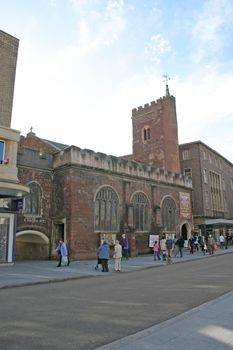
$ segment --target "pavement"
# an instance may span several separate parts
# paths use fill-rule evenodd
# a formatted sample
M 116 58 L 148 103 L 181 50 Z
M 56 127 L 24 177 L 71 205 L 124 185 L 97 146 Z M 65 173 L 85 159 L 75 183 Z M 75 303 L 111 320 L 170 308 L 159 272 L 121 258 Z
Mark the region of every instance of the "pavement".
M 98 348 L 98 350 L 150 350 L 154 349 L 167 350 L 187 349 L 191 350 L 195 349 L 216 350 L 233 350 L 233 291 L 214 300 L 201 305 L 200 306 L 162 323 L 104 346 Z M 96 262 L 95 260 L 86 260 L 84 261 L 72 261 L 69 267 L 57 267 L 57 261 L 31 261 L 17 262 L 12 265 L 8 265 L 0 264 L 0 288 L 10 288 L 45 283 L 53 283 L 73 279 L 103 276 L 100 265 L 98 270 L 94 269 Z M 167 265 L 162 261 L 153 261 L 153 255 L 143 255 L 145 256 L 132 257 L 128 260 L 122 259 L 122 273 L 128 273 L 139 270 L 153 268 L 156 266 Z M 184 250 L 183 258 L 177 257 L 173 257 L 173 263 L 188 263 L 188 261 L 199 259 L 208 259 L 223 254 L 233 254 L 233 246 L 229 246 L 228 250 L 220 249 L 212 256 L 208 255 L 204 256 L 201 252 L 197 252 L 190 254 L 188 250 Z M 103 273 L 106 277 L 115 273 L 114 268 L 114 261 L 110 258 L 109 265 L 109 273 Z

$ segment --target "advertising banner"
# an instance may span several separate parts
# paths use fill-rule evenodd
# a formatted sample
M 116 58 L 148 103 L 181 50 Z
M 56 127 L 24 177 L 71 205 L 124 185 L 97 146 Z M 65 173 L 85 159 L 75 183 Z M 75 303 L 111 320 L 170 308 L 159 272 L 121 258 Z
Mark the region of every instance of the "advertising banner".
M 180 214 L 180 218 L 187 219 L 191 219 L 191 202 L 190 193 L 180 192 L 179 194 L 179 198 Z

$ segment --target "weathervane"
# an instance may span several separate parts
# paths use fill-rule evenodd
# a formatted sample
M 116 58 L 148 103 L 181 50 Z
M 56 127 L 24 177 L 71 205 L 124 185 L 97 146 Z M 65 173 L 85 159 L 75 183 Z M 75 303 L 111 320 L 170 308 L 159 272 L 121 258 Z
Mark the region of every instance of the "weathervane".
M 163 80 L 166 84 L 166 97 L 169 97 L 170 95 L 168 84 L 168 82 L 170 79 L 170 77 L 166 74 L 164 75 L 163 76 L 164 80 Z

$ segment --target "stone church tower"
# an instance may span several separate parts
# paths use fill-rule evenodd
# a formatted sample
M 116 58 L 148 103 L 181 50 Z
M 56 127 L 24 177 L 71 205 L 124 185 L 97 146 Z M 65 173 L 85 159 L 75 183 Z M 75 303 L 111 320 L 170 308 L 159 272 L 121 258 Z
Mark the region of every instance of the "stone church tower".
M 145 105 L 132 110 L 133 140 L 133 160 L 148 164 L 154 167 L 162 168 L 175 173 L 180 173 L 179 147 L 178 142 L 178 134 L 175 97 L 171 96 L 167 84 L 166 87 L 166 96 L 157 100 Z

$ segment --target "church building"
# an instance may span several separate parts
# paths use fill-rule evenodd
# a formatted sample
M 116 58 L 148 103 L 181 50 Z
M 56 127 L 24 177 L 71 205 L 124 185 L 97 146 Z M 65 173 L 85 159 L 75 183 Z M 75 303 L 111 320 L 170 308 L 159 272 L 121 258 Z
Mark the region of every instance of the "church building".
M 91 258 L 96 258 L 97 249 L 102 239 L 108 239 L 111 246 L 124 232 L 129 240 L 131 256 L 150 252 L 149 241 L 151 235 L 174 234 L 183 236 L 185 240 L 189 238 L 193 229 L 192 211 L 191 206 L 192 183 L 190 179 L 181 174 L 180 165 L 175 97 L 171 96 L 167 87 L 166 96 L 132 110 L 133 148 L 132 155 L 116 157 L 71 145 L 66 145 L 44 139 L 38 136 L 31 130 L 26 137 L 21 136 L 19 144 L 17 162 L 19 180 L 26 186 L 30 187 L 30 193 L 25 198 L 23 207 L 19 209 L 16 232 L 16 259 L 53 259 L 56 255 L 55 248 L 60 238 L 67 242 L 72 260 Z

